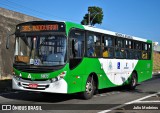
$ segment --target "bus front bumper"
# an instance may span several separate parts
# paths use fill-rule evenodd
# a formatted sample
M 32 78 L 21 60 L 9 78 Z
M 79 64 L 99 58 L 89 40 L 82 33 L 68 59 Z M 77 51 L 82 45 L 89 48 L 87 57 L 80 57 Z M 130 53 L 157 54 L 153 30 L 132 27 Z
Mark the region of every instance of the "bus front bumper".
M 50 80 L 42 81 L 34 81 L 21 79 L 17 79 L 17 78 L 13 76 L 12 79 L 12 88 L 18 90 L 34 91 L 41 92 L 57 93 L 67 93 L 67 82 L 63 79 L 60 80 L 55 82 L 51 82 Z M 29 87 L 33 84 L 34 86 L 36 83 L 36 87 L 32 88 L 34 87 Z

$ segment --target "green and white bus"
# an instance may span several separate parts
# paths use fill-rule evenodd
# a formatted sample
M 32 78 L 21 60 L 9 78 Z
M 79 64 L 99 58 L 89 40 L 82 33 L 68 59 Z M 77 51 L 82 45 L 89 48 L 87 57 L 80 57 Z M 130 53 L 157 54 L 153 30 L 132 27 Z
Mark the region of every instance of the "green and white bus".
M 100 89 L 120 86 L 125 85 L 132 89 L 136 88 L 136 84 L 149 79 L 152 78 L 152 68 L 153 64 L 152 55 L 152 41 L 111 31 L 99 29 L 94 27 L 86 26 L 70 22 L 48 21 L 34 21 L 30 22 L 22 23 L 16 26 L 15 35 L 15 48 L 13 68 L 13 77 L 12 81 L 13 85 L 13 89 L 31 91 L 35 91 L 42 92 L 71 94 L 72 93 L 80 93 L 84 99 L 89 99 L 92 97 L 96 90 Z

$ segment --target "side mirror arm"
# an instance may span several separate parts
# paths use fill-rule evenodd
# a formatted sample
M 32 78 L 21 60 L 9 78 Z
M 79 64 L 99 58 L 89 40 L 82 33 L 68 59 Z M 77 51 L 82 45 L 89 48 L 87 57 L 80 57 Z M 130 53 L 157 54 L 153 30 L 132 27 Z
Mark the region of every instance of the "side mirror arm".
M 6 49 L 10 49 L 9 48 L 10 36 L 14 35 L 16 33 L 11 33 L 13 34 L 9 34 L 7 37 L 6 44 Z

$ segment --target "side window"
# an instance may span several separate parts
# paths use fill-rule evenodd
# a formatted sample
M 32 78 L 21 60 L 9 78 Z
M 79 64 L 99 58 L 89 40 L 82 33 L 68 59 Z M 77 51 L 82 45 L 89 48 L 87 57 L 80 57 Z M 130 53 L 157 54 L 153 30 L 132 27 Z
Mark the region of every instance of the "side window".
M 72 30 L 70 34 L 70 58 L 79 58 L 83 57 L 84 53 L 84 32 L 82 31 L 76 30 Z
M 118 47 L 122 47 L 120 48 L 124 47 L 124 40 L 118 37 L 117 37 L 115 41 L 115 46 Z
M 151 51 L 151 44 L 148 44 L 148 51 Z
M 142 45 L 142 59 L 148 59 L 148 44 L 144 43 Z
M 134 45 L 134 49 L 137 50 L 141 50 L 141 43 L 139 42 L 135 42 Z
M 151 57 L 151 53 L 152 47 L 151 49 L 151 44 L 148 44 L 148 58 L 150 61 Z
M 113 54 L 114 49 L 113 48 L 113 40 L 114 38 L 110 36 L 103 36 L 102 39 L 102 57 L 109 58 L 113 58 L 114 55 Z
M 133 49 L 133 41 L 129 40 L 128 42 L 130 43 L 128 43 L 129 47 L 127 48 L 132 49 Z
M 134 59 L 141 59 L 142 57 L 141 50 L 142 52 L 142 46 L 141 42 L 134 42 Z
M 124 49 L 125 56 L 123 56 L 127 59 L 133 59 L 134 58 L 133 55 L 134 57 L 133 46 L 133 41 L 131 40 L 125 39 L 124 46 L 125 44 L 125 51 Z
M 95 38 L 95 42 L 96 40 L 95 45 L 95 53 L 96 57 L 101 57 L 101 35 L 98 34 L 94 36 Z
M 125 40 L 125 44 L 124 42 L 125 46 L 125 48 L 129 48 L 129 41 L 127 40 Z
M 124 48 L 124 40 L 118 37 L 117 37 L 115 41 L 115 57 L 118 58 L 126 58 L 126 52 Z
M 90 57 L 100 57 L 101 55 L 101 35 L 94 33 L 90 32 L 89 34 L 88 32 L 87 41 L 87 56 Z

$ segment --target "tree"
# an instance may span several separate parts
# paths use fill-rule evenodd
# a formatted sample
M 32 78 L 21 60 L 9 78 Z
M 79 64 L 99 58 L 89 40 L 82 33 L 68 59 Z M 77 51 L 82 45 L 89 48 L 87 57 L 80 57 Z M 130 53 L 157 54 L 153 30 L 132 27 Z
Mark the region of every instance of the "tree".
M 81 24 L 86 25 L 90 25 L 94 26 L 96 24 L 101 24 L 103 19 L 103 13 L 102 8 L 94 6 L 90 6 L 92 7 L 88 7 L 88 13 L 84 15 L 86 16 L 83 17 L 83 21 L 82 19 Z

